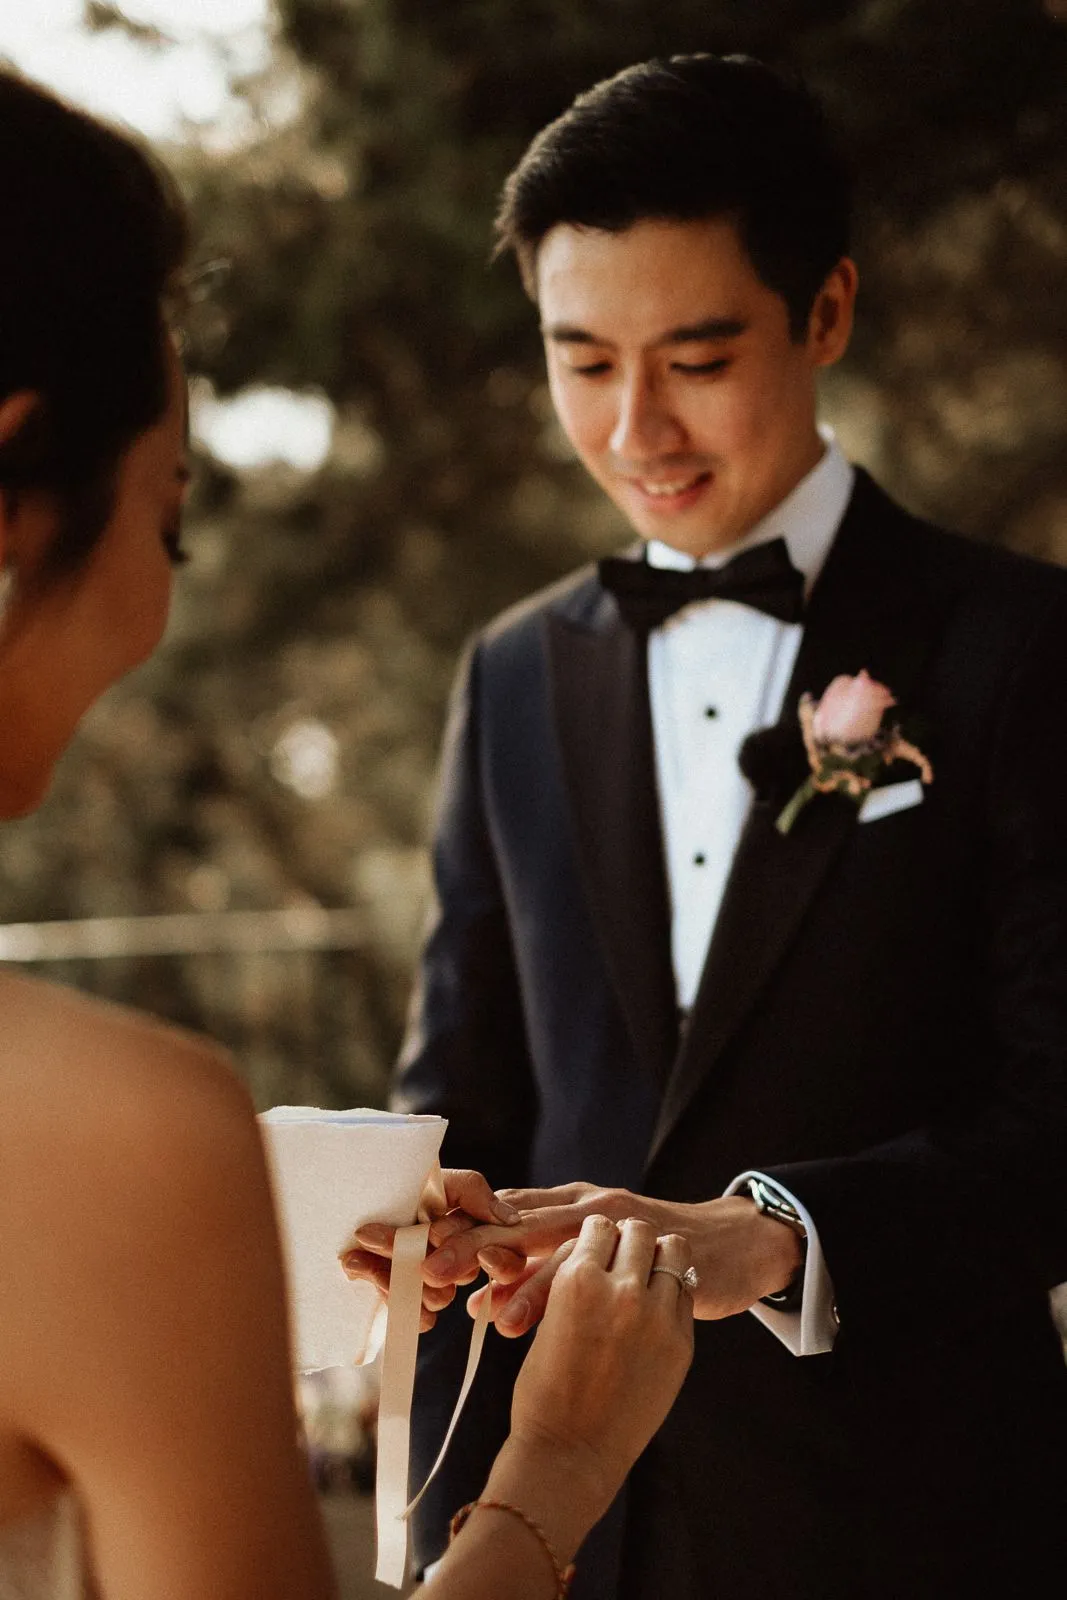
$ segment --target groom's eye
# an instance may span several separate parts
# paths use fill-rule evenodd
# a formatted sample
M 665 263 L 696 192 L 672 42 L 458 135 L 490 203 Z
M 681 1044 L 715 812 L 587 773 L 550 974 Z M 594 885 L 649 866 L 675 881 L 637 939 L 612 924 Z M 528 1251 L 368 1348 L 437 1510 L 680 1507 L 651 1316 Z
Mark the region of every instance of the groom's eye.
M 704 362 L 690 363 L 677 361 L 671 364 L 674 371 L 689 375 L 713 375 L 726 370 L 730 366 L 729 358 L 721 357 Z

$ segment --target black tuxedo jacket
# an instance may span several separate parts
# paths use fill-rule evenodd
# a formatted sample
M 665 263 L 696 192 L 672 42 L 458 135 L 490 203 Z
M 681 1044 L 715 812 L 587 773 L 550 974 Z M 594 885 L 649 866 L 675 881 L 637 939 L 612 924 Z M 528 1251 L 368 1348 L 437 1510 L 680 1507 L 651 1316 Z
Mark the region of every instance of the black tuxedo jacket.
M 668 1422 L 580 1559 L 575 1596 L 732 1600 L 763 1594 L 795 1600 L 1022 1594 L 1051 1559 L 1067 1572 L 1067 1377 L 1046 1293 L 1067 1271 L 1067 574 L 958 539 L 906 516 L 863 473 L 808 607 L 803 640 L 779 725 L 754 739 L 744 757 L 756 788 L 684 1038 L 679 1036 L 670 962 L 668 910 L 642 646 L 589 569 L 506 615 L 474 643 L 460 677 L 448 732 L 434 860 L 438 898 L 398 1080 L 396 1105 L 450 1118 L 444 1159 L 484 1170 L 497 1185 L 586 1180 L 686 1201 L 710 1199 L 746 1167 L 777 1174 L 814 1215 L 835 1287 L 841 1327 L 832 1355 L 795 1359 L 750 1315 L 699 1325 L 694 1367 Z M 797 726 L 798 696 L 863 668 L 888 685 L 935 769 L 921 805 L 864 824 L 847 798 L 818 796 L 784 838 L 773 819 L 807 772 Z M 448 1514 L 476 1493 L 507 1424 L 507 1385 L 522 1350 L 494 1338 L 495 1351 L 420 1527 L 422 1561 L 439 1553 Z M 415 1472 L 429 1463 L 454 1396 L 466 1320 L 461 1311 L 423 1341 Z

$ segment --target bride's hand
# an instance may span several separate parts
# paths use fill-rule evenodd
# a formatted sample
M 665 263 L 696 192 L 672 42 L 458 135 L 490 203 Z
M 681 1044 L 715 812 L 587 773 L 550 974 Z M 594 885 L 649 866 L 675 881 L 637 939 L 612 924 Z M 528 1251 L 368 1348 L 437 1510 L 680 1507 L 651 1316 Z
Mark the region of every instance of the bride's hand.
M 446 1208 L 432 1223 L 429 1243 L 431 1251 L 480 1223 L 495 1225 L 498 1231 L 518 1222 L 518 1212 L 490 1188 L 485 1178 L 477 1171 L 447 1168 L 442 1171 Z M 376 1223 L 366 1225 L 356 1232 L 358 1247 L 347 1251 L 340 1258 L 347 1277 L 372 1283 L 386 1301 L 388 1296 L 395 1228 Z M 438 1313 L 454 1299 L 457 1284 L 471 1283 L 479 1274 L 480 1266 L 473 1258 L 449 1284 L 427 1283 L 424 1287 L 420 1331 L 432 1328 Z M 524 1267 L 525 1255 L 514 1256 L 500 1246 L 494 1253 L 501 1260 L 503 1281 L 516 1277 Z
M 692 1299 L 679 1278 L 691 1264 L 687 1242 L 676 1236 L 658 1237 L 655 1229 L 639 1219 L 616 1224 L 602 1215 L 586 1217 L 576 1240 L 569 1241 L 551 1289 L 545 1316 L 519 1375 L 513 1397 L 511 1431 L 495 1461 L 479 1503 L 488 1508 L 471 1516 L 427 1585 L 427 1596 L 464 1600 L 489 1593 L 547 1593 L 545 1557 L 499 1507 L 517 1507 L 541 1529 L 556 1562 L 566 1566 L 593 1524 L 605 1513 L 635 1461 L 669 1412 L 692 1358 Z M 526 1572 L 536 1575 L 536 1590 L 524 1581 Z
M 566 1472 L 597 1516 L 605 1510 L 642 1450 L 666 1417 L 690 1364 L 693 1344 L 693 1299 L 677 1278 L 691 1264 L 688 1244 L 676 1234 L 658 1238 L 653 1225 L 631 1218 L 617 1225 L 603 1216 L 587 1217 L 555 1275 L 545 1313 L 515 1386 L 507 1452 L 513 1469 L 520 1460 L 529 1472 L 540 1462 L 550 1483 Z

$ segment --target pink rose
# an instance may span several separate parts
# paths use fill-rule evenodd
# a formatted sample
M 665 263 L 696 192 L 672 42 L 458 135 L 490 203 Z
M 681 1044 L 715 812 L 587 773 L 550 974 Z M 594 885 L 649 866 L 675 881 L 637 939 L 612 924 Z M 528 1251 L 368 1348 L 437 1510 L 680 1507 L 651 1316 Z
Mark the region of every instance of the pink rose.
M 878 734 L 885 711 L 897 703 L 887 686 L 873 680 L 864 669 L 856 676 L 841 675 L 832 680 L 814 710 L 813 730 L 816 741 L 823 745 L 834 743 L 854 745 L 870 741 Z

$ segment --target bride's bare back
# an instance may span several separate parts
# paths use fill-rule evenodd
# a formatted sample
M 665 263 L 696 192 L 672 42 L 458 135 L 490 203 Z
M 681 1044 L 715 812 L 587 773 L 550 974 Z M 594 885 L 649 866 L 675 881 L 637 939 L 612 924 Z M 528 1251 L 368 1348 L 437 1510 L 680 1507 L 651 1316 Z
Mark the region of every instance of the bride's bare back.
M 250 1103 L 219 1052 L 204 1042 L 61 988 L 0 974 L 0 1280 L 4 1287 L 0 1334 L 0 1525 L 29 1516 L 69 1480 L 82 1505 L 93 1564 L 106 1600 L 252 1600 L 322 1600 L 333 1592 L 323 1538 L 294 1424 L 280 1262 L 264 1161 Z

